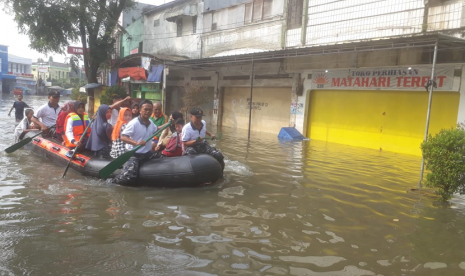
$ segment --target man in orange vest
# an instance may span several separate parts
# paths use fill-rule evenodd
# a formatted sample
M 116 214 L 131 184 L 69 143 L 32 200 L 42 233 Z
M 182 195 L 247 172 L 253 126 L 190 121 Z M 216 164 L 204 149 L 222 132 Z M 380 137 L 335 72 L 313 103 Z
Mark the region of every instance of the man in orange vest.
M 70 112 L 67 116 L 65 120 L 65 145 L 70 148 L 75 148 L 78 150 L 82 149 L 86 144 L 86 142 L 90 135 L 91 129 L 89 128 L 86 134 L 81 143 L 79 141 L 86 128 L 90 122 L 88 115 L 84 112 L 85 108 L 84 103 L 80 101 L 76 101 L 74 105 L 74 112 Z

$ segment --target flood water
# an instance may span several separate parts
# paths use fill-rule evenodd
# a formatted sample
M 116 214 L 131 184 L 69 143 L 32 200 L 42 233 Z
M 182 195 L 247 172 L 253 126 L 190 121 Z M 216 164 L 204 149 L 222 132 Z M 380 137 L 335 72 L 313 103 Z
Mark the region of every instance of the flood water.
M 298 275 L 330 276 L 335 275 L 465 275 L 465 199 L 456 197 L 451 207 L 441 207 L 427 197 L 406 192 L 418 182 L 420 157 L 377 151 L 315 141 L 295 142 L 279 142 L 275 135 L 253 133 L 249 144 L 245 130 L 223 129 L 223 138 L 216 145 L 227 157 L 224 179 L 215 185 L 196 189 L 156 189 L 109 186 L 103 181 L 84 177 L 70 170 L 65 180 L 61 178 L 64 168 L 26 150 L 7 155 L 3 150 L 13 142 L 14 118 L 6 116 L 13 102 L 13 96 L 3 95 L 0 105 L 0 128 L 2 132 L 0 145 L 0 275 Z M 45 96 L 25 96 L 24 101 L 36 108 L 47 101 Z

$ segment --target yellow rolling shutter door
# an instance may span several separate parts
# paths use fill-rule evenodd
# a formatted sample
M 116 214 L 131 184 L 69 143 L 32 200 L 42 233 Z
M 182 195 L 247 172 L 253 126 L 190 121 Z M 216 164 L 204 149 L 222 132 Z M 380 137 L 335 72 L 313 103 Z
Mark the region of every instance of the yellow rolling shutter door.
M 376 91 L 354 90 L 315 90 L 310 92 L 310 98 L 308 128 L 307 136 L 312 139 L 382 150 L 417 155 L 421 155 L 420 146 L 424 136 L 428 98 L 428 92 L 412 91 Z M 429 133 L 436 133 L 443 128 L 456 127 L 459 99 L 459 92 L 434 92 Z

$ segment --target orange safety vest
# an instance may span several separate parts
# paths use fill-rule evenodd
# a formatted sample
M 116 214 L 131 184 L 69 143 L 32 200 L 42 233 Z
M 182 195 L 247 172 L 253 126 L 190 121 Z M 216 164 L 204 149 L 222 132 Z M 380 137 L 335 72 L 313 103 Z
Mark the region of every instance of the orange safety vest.
M 76 113 L 70 112 L 67 116 L 65 120 L 65 129 L 66 127 L 69 119 L 73 120 L 72 126 L 73 128 L 74 141 L 79 141 L 84 131 L 90 122 L 88 115 L 85 112 L 83 115 L 83 121 Z M 65 134 L 65 145 L 70 148 L 74 148 L 76 146 L 72 143 L 70 142 Z M 90 135 L 91 129 L 89 128 L 86 134 L 87 139 Z M 66 128 L 65 131 L 66 133 Z

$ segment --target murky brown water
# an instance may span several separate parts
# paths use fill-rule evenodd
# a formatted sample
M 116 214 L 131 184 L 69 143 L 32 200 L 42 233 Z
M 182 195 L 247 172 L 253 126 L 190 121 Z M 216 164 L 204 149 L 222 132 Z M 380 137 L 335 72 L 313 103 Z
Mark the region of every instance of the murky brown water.
M 352 275 L 465 275 L 465 200 L 456 197 L 453 208 L 437 207 L 427 198 L 405 192 L 416 185 L 419 171 L 420 158 L 315 141 L 281 144 L 274 135 L 254 134 L 250 143 L 245 140 L 246 132 L 223 129 L 224 137 L 217 145 L 229 159 L 224 180 L 214 186 L 196 189 L 159 190 L 108 186 L 102 181 L 83 177 L 71 170 L 65 180 L 61 179 L 63 168 L 25 150 L 7 156 L 3 151 L 13 141 L 14 117 L 6 117 L 13 97 L 4 95 L 0 105 L 0 127 L 3 131 L 0 148 L 0 275 L 299 275 Z M 46 101 L 45 97 L 26 96 L 24 101 L 37 107 Z

